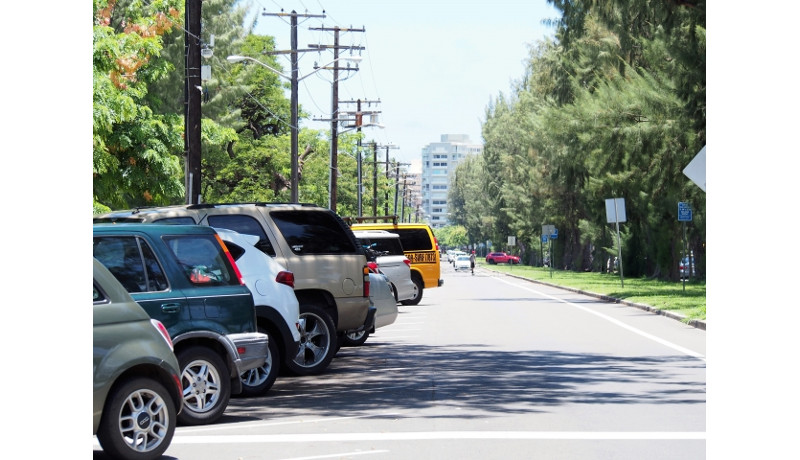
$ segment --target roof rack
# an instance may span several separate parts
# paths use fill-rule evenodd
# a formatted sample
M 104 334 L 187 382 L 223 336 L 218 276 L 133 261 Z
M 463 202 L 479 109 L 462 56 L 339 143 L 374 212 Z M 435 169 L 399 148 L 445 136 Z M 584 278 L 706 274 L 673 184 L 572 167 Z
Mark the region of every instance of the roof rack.
M 347 217 L 341 217 L 348 225 L 352 225 L 353 223 L 376 222 L 383 221 L 387 221 L 391 220 L 392 224 L 396 225 L 398 222 L 398 215 L 386 215 L 384 216 L 369 216 Z
M 187 209 L 202 209 L 213 208 L 217 206 L 244 205 L 264 206 L 275 205 L 294 205 L 308 207 L 318 207 L 318 205 L 314 203 L 300 203 L 278 202 L 267 202 L 260 201 L 256 202 L 241 202 L 219 203 L 204 203 L 187 205 Z

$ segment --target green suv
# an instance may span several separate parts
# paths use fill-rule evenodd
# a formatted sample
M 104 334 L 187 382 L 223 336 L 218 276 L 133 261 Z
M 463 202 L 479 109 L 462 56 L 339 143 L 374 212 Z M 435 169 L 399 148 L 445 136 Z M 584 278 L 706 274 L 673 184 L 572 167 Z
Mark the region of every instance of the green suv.
M 288 370 L 297 375 L 319 374 L 327 367 L 336 353 L 345 334 L 368 330 L 373 327 L 375 310 L 369 308 L 369 270 L 363 248 L 358 245 L 352 231 L 337 214 L 331 210 L 310 204 L 262 203 L 240 203 L 236 204 L 206 204 L 153 207 L 115 211 L 93 217 L 95 223 L 109 223 L 138 222 L 180 224 L 198 224 L 258 236 L 257 248 L 274 259 L 287 270 L 294 274 L 295 281 L 294 290 L 299 304 L 301 341 L 298 352 L 278 357 Z M 259 328 L 267 331 L 271 340 L 282 341 L 270 318 L 257 309 Z M 291 348 L 278 341 L 279 351 Z
M 257 332 L 254 303 L 251 293 L 244 284 L 233 259 L 217 233 L 210 227 L 143 224 L 125 224 L 113 225 L 95 224 L 93 228 L 93 254 L 117 279 L 150 316 L 164 324 L 172 338 L 181 370 L 184 407 L 178 418 L 181 423 L 189 425 L 214 423 L 222 416 L 231 396 L 242 392 L 241 373 L 264 365 L 268 351 L 268 335 Z
M 151 318 L 131 297 L 116 279 L 101 263 L 93 259 L 93 431 L 104 450 L 113 457 L 127 459 L 152 459 L 160 457 L 171 443 L 177 421 L 176 414 L 181 411 L 182 403 L 179 364 L 173 352 L 170 336 L 161 323 Z

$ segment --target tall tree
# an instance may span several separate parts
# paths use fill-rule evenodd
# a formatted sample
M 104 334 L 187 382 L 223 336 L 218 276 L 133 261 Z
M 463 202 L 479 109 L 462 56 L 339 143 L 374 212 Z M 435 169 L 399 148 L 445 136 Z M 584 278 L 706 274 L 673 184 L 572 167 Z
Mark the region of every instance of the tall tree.
M 160 56 L 163 35 L 182 25 L 182 3 L 178 0 L 140 1 L 118 2 L 114 0 L 95 0 L 93 34 L 93 198 L 95 211 L 111 208 L 166 203 L 183 192 L 180 163 L 180 156 L 183 149 L 181 122 L 177 116 L 155 114 L 145 103 L 148 84 L 163 78 L 171 69 L 169 63 Z

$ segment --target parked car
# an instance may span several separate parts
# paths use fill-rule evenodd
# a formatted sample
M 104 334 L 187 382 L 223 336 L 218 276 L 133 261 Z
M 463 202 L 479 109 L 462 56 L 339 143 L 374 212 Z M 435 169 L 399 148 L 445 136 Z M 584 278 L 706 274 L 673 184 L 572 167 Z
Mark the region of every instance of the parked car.
M 456 258 L 455 263 L 455 270 L 457 271 L 462 269 L 467 270 L 471 270 L 470 256 L 465 254 L 466 255 L 460 255 Z
M 684 257 L 681 261 L 679 265 L 679 275 L 681 279 L 691 277 L 696 275 L 695 268 L 694 260 L 692 260 L 690 265 L 689 257 Z
M 384 230 L 399 235 L 405 256 L 411 261 L 412 281 L 418 286 L 417 297 L 400 302 L 405 305 L 417 305 L 421 300 L 425 289 L 441 287 L 445 281 L 441 278 L 440 265 L 440 256 L 439 247 L 433 231 L 428 224 L 421 223 L 358 223 L 350 226 L 354 231 L 369 230 Z
M 252 293 L 256 311 L 258 331 L 269 335 L 269 351 L 264 365 L 247 371 L 242 374 L 243 394 L 247 396 L 261 395 L 271 388 L 280 372 L 282 357 L 297 355 L 301 347 L 299 303 L 294 293 L 294 275 L 279 265 L 276 261 L 259 250 L 254 246 L 259 240 L 258 236 L 243 234 L 231 230 L 215 229 L 225 243 L 237 265 L 245 283 Z M 315 346 L 316 337 L 310 337 L 302 343 L 303 348 Z
M 504 263 L 513 264 L 520 264 L 520 258 L 516 256 L 510 255 L 504 252 L 493 252 L 486 255 L 485 259 L 487 263 L 492 264 Z
M 418 286 L 412 281 L 410 260 L 406 257 L 398 234 L 380 230 L 369 230 L 367 231 L 355 231 L 354 233 L 359 242 L 365 249 L 370 267 L 374 271 L 375 264 L 380 272 L 387 276 L 392 285 L 397 301 L 401 302 L 407 300 L 417 298 Z
M 342 346 L 359 346 L 364 344 L 370 335 L 377 329 L 394 323 L 398 315 L 398 311 L 396 298 L 392 284 L 387 276 L 381 273 L 375 272 L 369 273 L 370 281 L 370 297 L 371 308 L 375 308 L 374 322 L 373 326 L 368 330 L 346 334 Z
M 315 347 L 301 348 L 302 353 L 283 357 L 287 369 L 297 375 L 318 374 L 328 367 L 338 348 L 337 339 L 347 332 L 369 327 L 375 319 L 369 316 L 368 279 L 367 261 L 363 249 L 358 246 L 352 232 L 337 214 L 328 209 L 309 204 L 262 203 L 212 204 L 202 204 L 144 208 L 106 213 L 94 217 L 94 222 L 147 222 L 206 225 L 258 236 L 259 240 L 256 247 L 293 273 L 295 278 L 295 293 L 300 306 L 301 332 L 302 337 L 315 337 Z
M 150 316 L 164 324 L 172 338 L 181 371 L 184 405 L 177 421 L 187 425 L 214 423 L 222 416 L 231 395 L 242 392 L 241 373 L 263 366 L 268 352 L 268 336 L 257 331 L 252 294 L 241 279 L 238 268 L 220 237 L 212 228 L 192 225 L 120 224 L 94 224 L 93 229 L 93 254 L 117 279 Z
M 183 402 L 179 363 L 174 354 L 172 341 L 165 327 L 159 321 L 152 319 L 103 265 L 94 258 L 93 263 L 93 431 L 104 451 L 112 457 L 126 459 L 154 459 L 162 456 L 172 441 L 177 421 L 176 415 L 181 411 Z

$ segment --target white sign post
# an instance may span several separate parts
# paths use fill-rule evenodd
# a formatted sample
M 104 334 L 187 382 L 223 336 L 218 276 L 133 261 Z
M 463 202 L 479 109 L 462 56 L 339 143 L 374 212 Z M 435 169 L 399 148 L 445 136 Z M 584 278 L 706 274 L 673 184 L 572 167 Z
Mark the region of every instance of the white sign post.
M 618 251 L 618 259 L 620 275 L 621 285 L 624 289 L 623 262 L 622 264 L 621 245 L 619 226 L 619 222 L 626 222 L 625 203 L 624 198 L 611 198 L 605 200 L 607 218 L 607 222 L 616 224 L 617 241 Z

